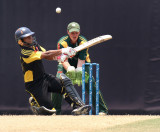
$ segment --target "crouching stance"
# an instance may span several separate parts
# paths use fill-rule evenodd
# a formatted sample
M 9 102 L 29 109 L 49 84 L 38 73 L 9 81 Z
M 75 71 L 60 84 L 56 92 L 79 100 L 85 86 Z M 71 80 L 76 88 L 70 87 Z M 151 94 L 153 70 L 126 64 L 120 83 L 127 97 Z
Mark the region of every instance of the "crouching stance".
M 34 36 L 32 35 L 36 34 L 29 29 L 25 27 L 20 27 L 22 28 L 17 29 L 15 33 L 15 38 L 17 43 L 20 45 L 21 49 L 21 53 L 20 58 L 22 69 L 24 75 L 25 89 L 32 97 L 29 99 L 30 105 L 31 103 L 31 108 L 34 114 L 43 115 L 50 115 L 56 113 L 56 110 L 52 107 L 54 106 L 50 98 L 49 94 L 50 92 L 62 94 L 64 98 L 70 105 L 73 109 L 72 114 L 75 115 L 88 114 L 88 113 L 91 108 L 91 106 L 85 105 L 82 101 L 80 97 L 72 84 L 71 80 L 64 74 L 61 74 L 60 78 L 57 78 L 53 75 L 45 73 L 44 67 L 43 66 L 42 59 L 53 60 L 57 60 L 58 57 L 59 61 L 63 61 L 64 57 L 60 58 L 61 54 L 65 54 L 69 57 L 73 56 L 77 53 L 76 52 L 75 50 L 69 47 L 58 50 L 51 50 L 47 51 L 42 47 L 38 44 Z

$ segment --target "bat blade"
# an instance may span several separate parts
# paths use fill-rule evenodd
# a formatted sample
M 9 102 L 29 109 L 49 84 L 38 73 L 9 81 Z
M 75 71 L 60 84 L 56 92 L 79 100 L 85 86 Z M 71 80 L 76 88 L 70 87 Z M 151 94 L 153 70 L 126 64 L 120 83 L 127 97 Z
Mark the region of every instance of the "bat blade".
M 108 40 L 112 39 L 112 36 L 110 35 L 102 35 L 104 36 L 100 36 L 90 40 L 86 42 L 81 45 L 80 45 L 75 48 L 74 49 L 78 52 L 85 49 L 95 45 L 103 42 Z

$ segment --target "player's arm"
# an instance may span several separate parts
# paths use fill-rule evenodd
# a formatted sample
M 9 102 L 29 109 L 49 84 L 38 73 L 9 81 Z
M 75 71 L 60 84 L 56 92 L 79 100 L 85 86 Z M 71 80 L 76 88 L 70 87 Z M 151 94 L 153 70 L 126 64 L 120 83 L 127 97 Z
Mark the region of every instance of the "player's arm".
M 87 54 L 87 49 L 85 49 L 81 51 L 80 50 L 79 54 L 77 66 L 77 68 L 79 67 L 83 67 L 82 66 L 85 62 Z
M 78 62 L 77 67 L 82 67 L 82 66 L 85 62 L 85 60 L 78 59 Z
M 86 56 L 86 51 L 81 51 L 81 53 L 79 53 L 78 61 L 77 66 L 76 70 L 75 68 L 76 76 L 76 83 L 79 85 L 77 86 L 81 86 L 82 82 L 82 66 L 85 62 Z
M 65 62 L 61 63 L 64 68 L 67 72 L 75 72 L 75 67 L 70 65 L 69 61 L 68 63 L 68 58 Z
M 66 61 L 62 63 L 63 66 L 66 71 L 71 71 L 69 70 L 73 71 L 74 70 L 73 66 L 70 65 L 68 61 Z M 85 60 L 78 59 L 77 70 L 76 69 L 77 72 L 82 70 L 82 66 L 85 62 Z
M 76 52 L 73 48 L 69 47 L 66 48 L 64 48 L 56 50 L 51 50 L 43 52 L 42 51 L 41 58 L 42 59 L 53 60 L 57 60 L 57 56 L 59 58 L 58 56 L 61 56 L 61 54 L 65 54 L 67 56 L 65 56 L 67 60 L 67 57 L 70 57 L 75 55 L 76 53 Z
M 82 72 L 82 65 L 85 63 L 86 57 L 87 56 L 87 51 L 88 49 L 85 49 L 79 52 L 79 56 L 78 56 L 78 63 L 77 63 L 77 67 L 75 71 L 80 74 L 79 76 L 81 76 L 81 72 Z M 87 41 L 86 39 L 79 44 L 81 45 Z M 78 76 L 78 75 L 77 76 Z
M 36 51 L 36 52 L 33 50 L 24 50 L 26 51 L 21 51 L 22 56 L 21 54 L 23 60 L 25 61 L 23 62 L 30 63 L 37 60 L 45 59 L 50 60 L 54 60 L 56 56 L 61 55 L 62 51 L 63 50 L 55 50 L 43 51 L 45 52 L 41 51 Z
M 56 59 L 56 57 L 61 55 L 62 53 L 62 49 L 58 49 L 60 50 L 50 50 L 43 52 L 42 51 L 41 58 L 41 59 L 54 60 Z
M 63 66 L 66 71 L 67 71 L 68 67 L 71 66 L 68 61 L 64 61 L 66 62 L 62 63 Z

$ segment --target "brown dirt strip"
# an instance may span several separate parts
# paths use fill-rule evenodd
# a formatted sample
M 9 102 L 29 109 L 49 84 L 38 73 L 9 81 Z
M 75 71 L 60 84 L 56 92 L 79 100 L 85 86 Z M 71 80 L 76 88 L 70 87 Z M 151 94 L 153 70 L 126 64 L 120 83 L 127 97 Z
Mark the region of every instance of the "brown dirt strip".
M 133 116 L 127 115 L 119 115 L 99 116 L 94 116 L 96 115 L 88 116 L 89 115 L 85 116 L 86 115 L 80 116 L 72 116 L 68 115 L 58 116 L 45 116 L 25 115 L 3 115 L 1 116 L 0 117 L 0 132 L 90 132 L 104 130 L 107 128 L 112 127 L 117 125 L 121 125 L 134 122 L 136 121 L 140 121 L 150 119 L 160 118 L 160 116 L 141 116 L 137 115 Z

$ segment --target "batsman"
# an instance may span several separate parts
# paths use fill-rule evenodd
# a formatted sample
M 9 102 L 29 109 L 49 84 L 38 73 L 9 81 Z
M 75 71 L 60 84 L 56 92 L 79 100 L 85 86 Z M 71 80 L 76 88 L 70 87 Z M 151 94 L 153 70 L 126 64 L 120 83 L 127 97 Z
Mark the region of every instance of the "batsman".
M 88 51 L 90 49 L 84 49 L 83 51 L 77 52 L 75 56 L 71 58 L 69 58 L 64 62 L 62 64 L 62 62 L 58 64 L 58 68 L 57 75 L 55 75 L 59 78 L 62 73 L 66 74 L 72 81 L 73 84 L 77 84 L 80 86 L 82 82 L 82 65 L 85 63 L 89 63 L 91 62 Z M 57 49 L 60 49 L 70 47 L 74 48 L 86 42 L 87 42 L 87 40 L 84 36 L 80 35 L 80 25 L 76 22 L 72 22 L 68 24 L 67 29 L 67 34 L 68 35 L 61 37 L 57 44 Z M 54 93 L 53 92 L 51 98 L 55 108 L 57 109 L 56 114 L 59 115 L 61 114 L 62 96 L 58 94 Z M 99 92 L 99 115 L 107 115 L 108 111 L 108 109 L 102 95 L 100 91 Z M 93 80 L 93 92 L 92 96 L 93 100 L 93 106 L 95 109 L 96 97 L 96 85 L 94 77 Z M 88 74 L 89 72 L 89 66 L 86 66 L 86 87 L 86 92 L 89 93 L 89 82 L 88 84 L 89 78 Z
M 44 69 L 43 62 L 42 60 L 46 59 L 47 60 L 57 60 L 57 58 L 60 58 L 60 62 L 62 61 L 63 63 L 63 57 L 62 59 L 61 54 L 65 54 L 69 56 L 70 57 L 75 55 L 76 53 L 73 48 L 67 47 L 69 48 L 65 48 L 58 50 L 50 50 L 46 51 L 44 48 L 39 45 L 35 38 L 35 33 L 30 30 L 29 28 L 25 27 L 21 27 L 16 30 L 15 35 L 16 42 L 17 42 L 21 49 L 20 59 L 23 73 L 24 77 L 25 89 L 32 97 L 30 97 L 29 102 L 30 103 L 32 112 L 37 115 L 46 115 L 55 114 L 56 110 L 53 105 L 49 95 L 49 93 L 53 92 L 59 94 L 61 94 L 71 107 L 73 108 L 72 113 L 74 115 L 79 115 L 88 114 L 88 113 L 91 108 L 91 106 L 85 105 L 82 101 L 80 97 L 74 87 L 71 81 L 65 74 L 61 74 L 60 78 L 58 78 L 51 74 L 46 73 Z

